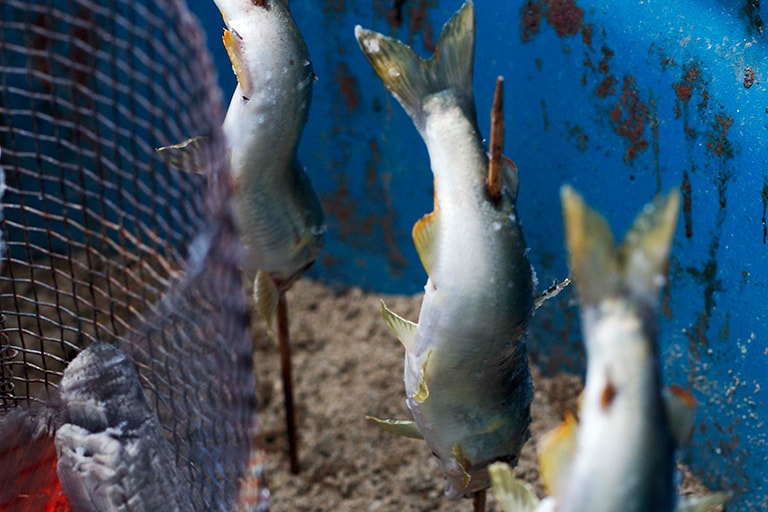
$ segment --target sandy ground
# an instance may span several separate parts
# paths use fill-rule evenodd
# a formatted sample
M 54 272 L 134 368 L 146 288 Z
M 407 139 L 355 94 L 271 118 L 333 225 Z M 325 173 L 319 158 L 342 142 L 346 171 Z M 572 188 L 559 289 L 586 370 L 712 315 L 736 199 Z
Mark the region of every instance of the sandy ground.
M 300 446 L 301 474 L 293 475 L 289 473 L 279 361 L 275 344 L 266 334 L 260 320 L 254 320 L 254 329 L 257 333 L 256 361 L 262 410 L 261 419 L 266 450 L 269 485 L 272 493 L 271 510 L 276 511 L 472 511 L 471 500 L 452 502 L 443 497 L 443 482 L 436 460 L 423 441 L 400 438 L 369 425 L 363 417 L 368 414 L 384 417 L 410 418 L 405 405 L 402 378 L 404 353 L 401 345 L 388 330 L 380 316 L 380 299 L 384 298 L 390 308 L 409 319 L 417 320 L 421 297 L 368 295 L 355 288 L 339 293 L 304 278 L 291 290 L 288 297 Z M 573 410 L 582 385 L 578 377 L 566 373 L 547 378 L 534 366 L 535 396 L 532 408 L 532 439 L 536 439 L 559 423 L 565 411 Z M 539 494 L 543 492 L 539 479 L 535 445 L 531 439 L 525 446 L 515 474 L 533 484 Z M 682 492 L 696 492 L 702 488 L 688 476 L 682 483 Z M 500 510 L 489 493 L 487 511 Z

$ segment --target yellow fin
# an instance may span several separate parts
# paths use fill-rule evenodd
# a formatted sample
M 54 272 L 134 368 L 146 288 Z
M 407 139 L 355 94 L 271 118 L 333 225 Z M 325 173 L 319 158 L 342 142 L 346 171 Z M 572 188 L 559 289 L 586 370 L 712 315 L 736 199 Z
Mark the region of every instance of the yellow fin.
M 203 136 L 195 136 L 176 144 L 156 148 L 156 150 L 171 167 L 177 170 L 194 174 L 205 174 L 206 164 L 207 160 L 204 154 L 207 138 Z
M 464 488 L 467 488 L 471 480 L 471 476 L 468 471 L 470 463 L 464 454 L 461 445 L 458 443 L 454 443 L 451 449 L 451 453 L 456 461 L 458 466 L 462 473 L 462 483 Z
M 365 416 L 366 420 L 370 423 L 379 427 L 386 431 L 399 436 L 417 439 L 423 439 L 422 435 L 414 421 L 410 420 L 388 419 L 383 419 L 372 416 Z
M 724 504 L 731 496 L 731 494 L 727 492 L 715 492 L 700 496 L 691 496 L 681 497 L 678 502 L 675 512 L 708 512 L 712 511 L 717 507 Z
M 427 399 L 429 395 L 429 391 L 427 381 L 427 366 L 432 355 L 434 349 L 430 349 L 428 352 L 423 364 L 420 372 L 418 388 L 414 394 L 413 398 L 416 402 L 423 403 Z
M 224 45 L 232 65 L 233 70 L 237 78 L 238 83 L 245 98 L 248 99 L 252 96 L 253 90 L 253 86 L 250 81 L 250 77 L 248 71 L 242 58 L 243 50 L 243 39 L 235 32 L 229 29 L 225 29 L 222 37 Z
M 423 216 L 413 227 L 412 234 L 415 246 L 420 259 L 423 266 L 428 276 L 434 256 L 435 239 L 437 234 L 436 211 Z
M 683 446 L 690 438 L 692 434 L 695 420 L 696 404 L 694 397 L 690 392 L 676 385 L 672 385 L 663 391 L 667 417 L 672 432 L 678 446 Z
M 568 472 L 570 464 L 573 458 L 576 446 L 576 435 L 578 428 L 578 422 L 573 414 L 567 413 L 564 420 L 559 426 L 542 437 L 538 447 L 541 477 L 548 495 L 559 495 Z
M 508 464 L 501 462 L 496 462 L 491 464 L 488 468 L 491 480 L 492 491 L 503 512 L 533 512 L 539 504 L 539 500 L 530 484 L 514 477 L 512 469 Z
M 416 343 L 418 331 L 418 325 L 401 317 L 389 309 L 383 300 L 381 302 L 381 312 L 386 324 L 408 351 L 412 350 Z
M 423 126 L 423 118 L 420 114 L 424 99 L 435 93 L 446 90 L 454 90 L 463 102 L 470 103 L 472 96 L 472 73 L 474 58 L 475 26 L 474 6 L 471 1 L 466 1 L 444 26 L 439 37 L 434 55 L 427 62 L 414 53 L 413 49 L 400 41 L 358 26 L 355 27 L 355 35 L 361 50 L 386 87 L 396 98 L 415 122 L 419 131 Z
M 273 335 L 273 328 L 277 307 L 280 292 L 266 271 L 258 271 L 254 281 L 253 297 L 257 309 L 266 322 L 268 331 L 271 336 Z

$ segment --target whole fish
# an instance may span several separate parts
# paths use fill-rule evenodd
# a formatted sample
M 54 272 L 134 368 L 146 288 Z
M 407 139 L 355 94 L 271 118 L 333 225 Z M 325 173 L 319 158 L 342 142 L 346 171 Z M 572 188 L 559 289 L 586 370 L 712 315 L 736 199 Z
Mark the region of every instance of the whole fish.
M 238 197 L 238 217 L 241 239 L 245 248 L 244 272 L 246 276 L 256 275 L 255 295 L 261 312 L 269 322 L 277 305 L 277 292 L 287 289 L 315 260 L 322 244 L 324 228 L 321 204 L 296 154 L 302 131 L 307 119 L 315 76 L 303 37 L 283 0 L 215 0 L 227 26 L 223 39 L 238 81 L 223 126 L 231 159 L 231 166 Z
M 214 0 L 226 24 L 223 41 L 238 81 L 223 124 L 235 190 L 237 219 L 244 250 L 243 268 L 245 279 L 254 280 L 254 295 L 258 308 L 271 327 L 280 293 L 286 290 L 316 259 L 323 242 L 325 228 L 320 201 L 296 153 L 308 114 L 315 77 L 307 46 L 284 0 Z M 178 163 L 194 162 L 202 142 L 200 137 L 194 137 L 182 143 L 160 149 L 177 167 L 190 167 Z
M 588 207 L 577 193 L 568 187 L 563 187 L 562 198 L 571 273 L 578 289 L 583 335 L 587 356 L 586 382 L 578 417 L 568 416 L 562 425 L 542 441 L 539 449 L 542 477 L 551 496 L 540 503 L 526 486 L 512 479 L 511 472 L 500 466 L 492 468 L 495 494 L 516 504 L 507 511 L 610 512 L 658 512 L 711 510 L 727 497 L 720 492 L 697 498 L 679 499 L 676 490 L 675 449 L 690 433 L 693 422 L 693 398 L 676 388 L 663 392 L 657 343 L 658 329 L 657 323 L 658 295 L 663 284 L 679 210 L 679 196 L 676 190 L 646 206 L 638 216 L 622 244 L 616 248 L 609 226 L 599 214 Z
M 444 26 L 434 56 L 426 62 L 414 54 L 412 49 L 398 40 L 358 27 L 354 30 L 359 46 L 380 78 L 410 116 L 427 147 L 434 177 L 434 211 L 417 222 L 413 230 L 414 243 L 428 276 L 418 324 L 403 319 L 383 306 L 384 318 L 406 348 L 404 379 L 408 405 L 414 421 L 369 419 L 390 431 L 412 437 L 423 437 L 438 459 L 446 480 L 446 495 L 453 500 L 489 487 L 488 464 L 499 459 L 515 463 L 529 434 L 532 383 L 527 360 L 526 332 L 534 307 L 532 271 L 516 209 L 517 170 L 507 163 L 502 187 L 488 183 L 489 159 L 477 126 L 472 86 L 475 25 L 473 2 L 469 1 Z

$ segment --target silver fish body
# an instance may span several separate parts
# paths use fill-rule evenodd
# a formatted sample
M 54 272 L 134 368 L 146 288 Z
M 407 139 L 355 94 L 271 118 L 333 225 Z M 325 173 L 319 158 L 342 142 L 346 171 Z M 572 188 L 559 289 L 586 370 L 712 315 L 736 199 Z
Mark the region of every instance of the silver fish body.
M 658 296 L 663 285 L 679 209 L 679 194 L 675 191 L 644 207 L 621 245 L 617 247 L 607 223 L 598 213 L 588 207 L 577 193 L 568 187 L 563 187 L 562 198 L 571 273 L 578 289 L 583 335 L 587 356 L 586 382 L 578 416 L 568 415 L 562 425 L 541 439 L 538 447 L 542 479 L 550 495 L 540 502 L 528 484 L 514 478 L 509 467 L 499 463 L 490 468 L 494 491 L 505 512 L 710 512 L 727 500 L 728 493 L 717 492 L 695 497 L 677 496 L 675 451 L 689 437 L 694 423 L 695 403 L 691 394 L 673 386 L 664 391 L 658 355 Z
M 490 198 L 486 182 L 489 161 L 477 127 L 471 81 L 474 44 L 474 9 L 468 1 L 443 29 L 435 56 L 426 62 L 417 57 L 409 47 L 389 37 L 357 27 L 356 36 L 365 55 L 388 88 L 408 112 L 428 149 L 435 187 L 435 209 L 414 226 L 414 240 L 428 275 L 418 325 L 410 323 L 385 310 L 385 316 L 406 347 L 404 378 L 408 405 L 421 435 L 438 458 L 446 480 L 446 495 L 454 499 L 489 487 L 487 464 L 497 460 L 516 462 L 528 434 L 532 385 L 527 359 L 526 331 L 533 311 L 533 282 L 531 268 L 515 205 L 517 188 L 516 169 L 508 168 L 507 184 L 497 200 Z
M 297 156 L 297 148 L 309 111 L 312 88 L 315 78 L 306 44 L 286 4 L 281 0 L 215 0 L 228 27 L 223 38 L 239 82 L 230 103 L 223 126 L 231 161 L 231 166 L 237 192 L 237 216 L 246 257 L 243 265 L 246 276 L 254 276 L 258 270 L 266 271 L 277 283 L 289 283 L 315 260 L 322 244 L 324 228 L 320 202 Z
M 587 373 L 585 389 L 579 415 L 580 423 L 576 437 L 577 450 L 558 502 L 562 512 L 625 510 L 629 512 L 656 511 L 674 511 L 677 499 L 675 481 L 675 441 L 662 394 L 662 382 L 657 351 L 657 318 L 658 300 L 677 219 L 679 200 L 675 192 L 646 209 L 640 214 L 621 247 L 615 248 L 610 230 L 604 220 L 586 206 L 578 195 L 568 188 L 563 189 L 563 199 L 567 238 L 573 276 L 579 291 L 583 336 L 587 353 Z

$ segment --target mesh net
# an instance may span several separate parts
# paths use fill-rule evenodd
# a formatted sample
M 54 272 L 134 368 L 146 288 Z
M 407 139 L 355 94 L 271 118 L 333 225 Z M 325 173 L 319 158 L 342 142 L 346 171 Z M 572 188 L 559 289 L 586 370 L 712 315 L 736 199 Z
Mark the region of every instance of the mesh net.
M 0 9 L 0 164 L 5 172 L 2 230 L 6 247 L 0 282 L 0 416 L 15 408 L 29 408 L 50 403 L 67 364 L 95 339 L 115 344 L 132 356 L 176 457 L 176 462 L 197 510 L 231 509 L 247 467 L 254 422 L 255 400 L 248 321 L 238 268 L 238 241 L 229 210 L 229 181 L 219 124 L 221 117 L 219 94 L 201 31 L 181 0 L 2 0 Z M 164 163 L 153 148 L 201 134 L 212 140 L 202 159 L 203 175 L 174 170 Z

